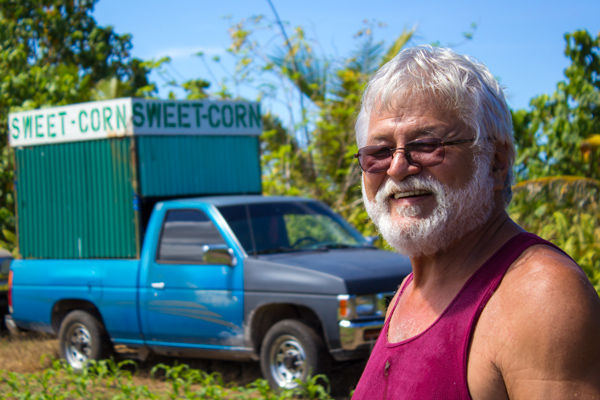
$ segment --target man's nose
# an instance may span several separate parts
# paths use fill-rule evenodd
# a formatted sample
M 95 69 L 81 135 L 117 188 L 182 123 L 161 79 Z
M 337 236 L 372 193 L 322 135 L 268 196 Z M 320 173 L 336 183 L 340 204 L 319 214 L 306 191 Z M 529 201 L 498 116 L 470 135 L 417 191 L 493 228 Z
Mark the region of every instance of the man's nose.
M 416 166 L 409 163 L 407 157 L 405 150 L 402 148 L 398 148 L 393 151 L 392 156 L 392 160 L 388 169 L 387 174 L 395 179 L 399 180 L 403 180 L 408 176 L 416 174 L 421 170 L 421 166 Z

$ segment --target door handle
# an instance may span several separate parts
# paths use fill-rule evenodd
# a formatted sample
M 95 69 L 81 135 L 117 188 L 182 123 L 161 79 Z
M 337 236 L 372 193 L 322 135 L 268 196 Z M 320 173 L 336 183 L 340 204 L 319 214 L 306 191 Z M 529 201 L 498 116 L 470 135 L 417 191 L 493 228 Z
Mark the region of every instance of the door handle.
M 165 283 L 163 282 L 153 282 L 155 283 L 151 283 L 151 287 L 155 289 L 164 289 L 165 285 Z

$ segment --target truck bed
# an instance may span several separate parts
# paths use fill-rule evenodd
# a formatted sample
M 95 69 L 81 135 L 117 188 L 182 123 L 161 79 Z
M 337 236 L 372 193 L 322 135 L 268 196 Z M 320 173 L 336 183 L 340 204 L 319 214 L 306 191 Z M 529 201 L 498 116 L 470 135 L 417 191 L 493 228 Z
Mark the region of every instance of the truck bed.
M 13 291 L 13 318 L 22 328 L 40 330 L 56 334 L 57 326 L 53 326 L 52 313 L 54 309 L 66 308 L 76 302 L 102 311 L 105 327 L 113 338 L 125 336 L 130 337 L 134 332 L 138 332 L 137 297 L 139 259 L 94 259 L 92 260 L 13 260 L 12 267 L 14 272 Z

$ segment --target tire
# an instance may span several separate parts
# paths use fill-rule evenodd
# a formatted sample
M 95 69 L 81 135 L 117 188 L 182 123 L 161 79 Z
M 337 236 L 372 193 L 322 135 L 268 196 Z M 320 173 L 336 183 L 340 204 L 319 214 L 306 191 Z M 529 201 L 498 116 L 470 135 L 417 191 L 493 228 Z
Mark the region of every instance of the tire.
M 288 319 L 278 322 L 269 329 L 263 340 L 260 355 L 260 363 L 263 376 L 269 383 L 272 388 L 279 388 L 292 389 L 300 385 L 294 379 L 305 381 L 310 376 L 328 373 L 331 366 L 331 358 L 321 337 L 313 329 L 302 322 L 297 320 Z
M 58 336 L 59 342 L 59 353 L 60 357 L 65 359 L 75 370 L 82 370 L 90 360 L 98 360 L 106 358 L 110 355 L 111 351 L 110 340 L 107 335 L 102 324 L 97 320 L 99 319 L 84 311 L 76 310 L 69 313 L 64 319 L 61 324 Z

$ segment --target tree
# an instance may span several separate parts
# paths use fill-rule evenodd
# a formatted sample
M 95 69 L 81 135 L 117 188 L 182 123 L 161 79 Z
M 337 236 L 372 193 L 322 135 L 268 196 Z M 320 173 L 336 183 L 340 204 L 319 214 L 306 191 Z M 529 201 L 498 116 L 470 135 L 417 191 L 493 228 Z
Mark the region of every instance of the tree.
M 577 31 L 565 35 L 566 43 L 565 55 L 571 60 L 571 65 L 565 69 L 565 80 L 558 83 L 555 93 L 551 95 L 543 94 L 531 100 L 531 111 L 519 110 L 513 113 L 513 118 L 518 154 L 516 162 L 517 177 L 520 181 L 515 187 L 515 196 L 510 208 L 511 216 L 526 229 L 536 233 L 562 247 L 582 266 L 600 293 L 600 174 L 598 136 L 600 128 L 600 35 L 595 38 L 586 31 Z
M 565 54 L 571 61 L 571 65 L 564 70 L 565 80 L 558 83 L 554 95 L 543 94 L 532 99 L 530 103 L 532 111 L 520 110 L 514 113 L 515 135 L 519 155 L 517 159 L 518 173 L 521 179 L 530 179 L 542 176 L 575 175 L 596 179 L 600 178 L 600 169 L 597 161 L 598 150 L 590 148 L 587 152 L 580 152 L 581 143 L 592 135 L 600 132 L 600 35 L 594 38 L 587 31 L 582 30 L 565 34 L 566 44 Z
M 355 137 L 354 126 L 363 91 L 371 75 L 385 63 L 392 59 L 410 40 L 416 31 L 412 30 L 404 30 L 394 42 L 387 49 L 383 43 L 375 43 L 369 29 L 360 32 L 361 41 L 357 50 L 336 70 L 328 96 L 317 102 L 320 109 L 315 131 L 312 151 L 315 159 L 319 162 L 315 190 L 317 195 L 360 229 L 367 235 L 376 235 L 374 224 L 370 224 L 366 211 L 362 205 L 360 182 L 362 173 L 354 157 L 358 150 Z
M 131 36 L 116 34 L 111 27 L 98 26 L 91 15 L 96 0 L 0 0 L 0 146 L 2 153 L 0 168 L 0 246 L 12 249 L 14 245 L 14 201 L 12 193 L 13 169 L 11 151 L 6 146 L 8 134 L 7 123 L 8 111 L 70 104 L 113 95 L 117 93 L 122 96 L 148 96 L 156 90 L 147 78 L 149 71 L 145 63 L 130 56 Z
M 361 203 L 360 182 L 361 173 L 353 156 L 357 150 L 354 132 L 354 124 L 363 89 L 372 73 L 399 51 L 412 37 L 415 30 L 405 30 L 387 50 L 384 44 L 373 39 L 373 22 L 357 34 L 357 49 L 345 58 L 321 55 L 317 50 L 320 45 L 308 39 L 302 27 L 295 27 L 288 36 L 285 25 L 277 18 L 271 23 L 263 15 L 243 20 L 233 25 L 230 30 L 232 41 L 229 51 L 237 60 L 235 72 L 228 81 L 229 87 L 228 93 L 239 93 L 239 84 L 253 85 L 263 103 L 283 104 L 287 111 L 288 121 L 269 113 L 265 114 L 265 131 L 262 137 L 263 187 L 266 194 L 307 196 L 321 200 L 348 219 L 363 232 L 370 235 L 375 233 L 375 228 L 370 224 Z

